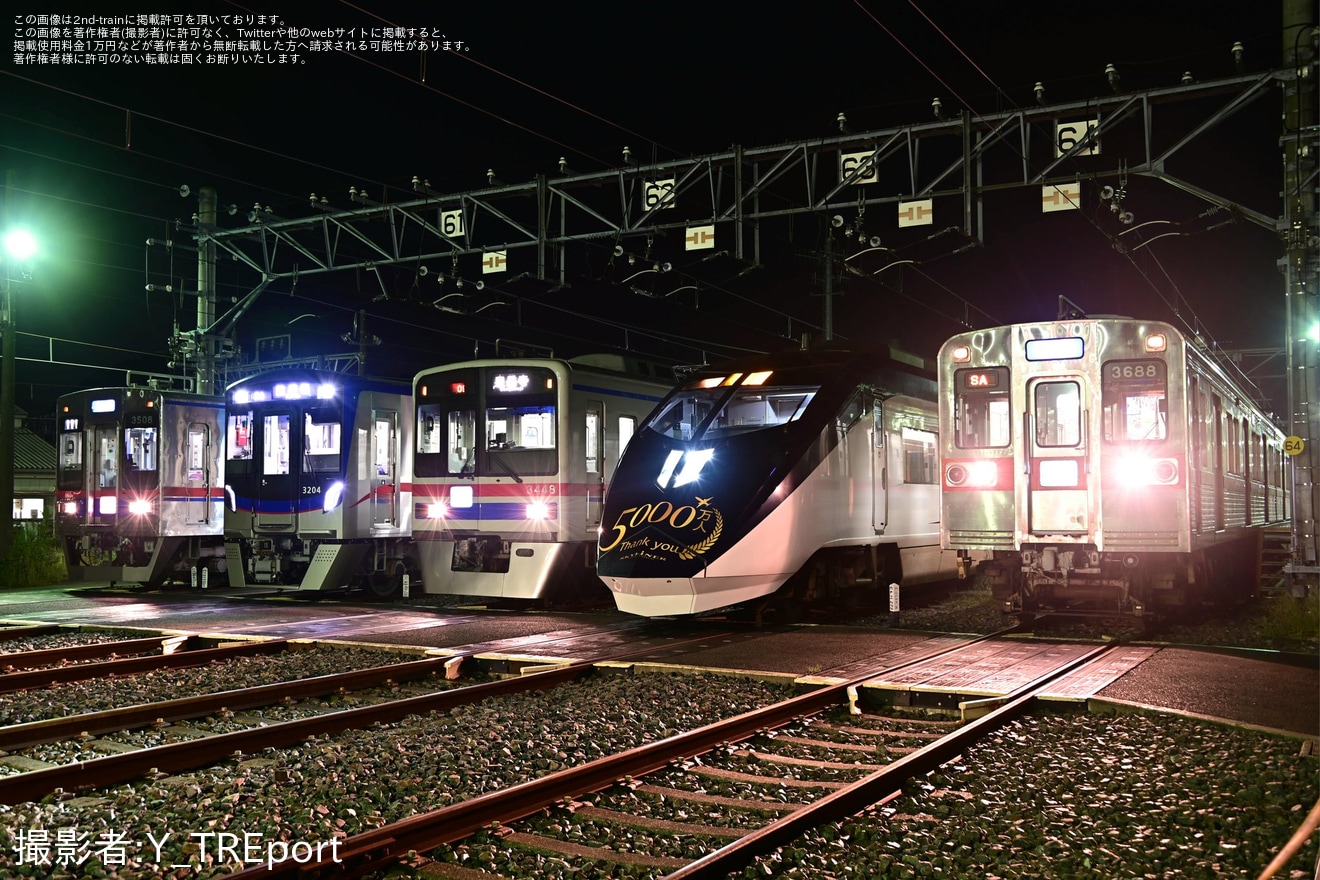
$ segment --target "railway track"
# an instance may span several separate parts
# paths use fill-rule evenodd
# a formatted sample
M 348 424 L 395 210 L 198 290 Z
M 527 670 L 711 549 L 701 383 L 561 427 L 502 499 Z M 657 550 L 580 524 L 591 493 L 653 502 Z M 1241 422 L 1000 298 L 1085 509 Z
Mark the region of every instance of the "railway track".
M 653 648 L 602 654 L 585 661 L 547 665 L 534 674 L 459 686 L 462 665 L 488 646 L 482 644 L 420 660 L 58 717 L 0 727 L 0 750 L 11 753 L 72 744 L 80 751 L 92 740 L 115 754 L 53 764 L 38 757 L 19 756 L 25 771 L 0 777 L 0 804 L 14 804 L 96 788 L 105 788 L 146 776 L 180 772 L 267 749 L 294 745 L 316 737 L 397 722 L 409 716 L 443 712 L 503 695 L 549 689 L 592 673 L 595 662 L 623 660 Z M 45 666 L 63 651 L 111 658 L 121 653 L 180 647 L 195 639 L 157 638 L 9 654 L 2 660 L 12 668 L 39 667 L 0 676 L 0 692 L 49 687 L 96 678 L 217 663 L 244 656 L 277 654 L 299 645 L 283 639 L 53 668 Z M 544 650 L 562 642 L 583 643 L 583 633 L 551 633 L 514 640 L 526 651 Z M 111 737 L 145 728 L 167 731 L 164 744 L 136 747 Z M 236 714 L 266 707 L 286 708 L 293 717 L 279 721 Z M 329 697 L 344 709 L 327 702 L 314 709 L 305 701 Z M 706 641 L 710 633 L 691 640 Z
M 929 669 L 958 670 L 1011 666 L 1025 649 L 1017 640 L 959 639 L 945 636 L 889 652 L 886 663 L 847 669 L 847 675 L 777 704 L 591 760 L 577 753 L 580 764 L 390 823 L 376 812 L 368 823 L 337 821 L 346 834 L 329 835 L 315 848 L 291 849 L 292 840 L 238 876 L 368 876 L 407 862 L 434 877 L 473 864 L 495 871 L 529 856 L 570 865 L 626 863 L 650 876 L 724 877 L 801 835 L 892 797 L 913 779 L 935 770 L 1005 723 L 1029 712 L 1038 700 L 1040 682 L 1023 682 L 1009 695 L 961 703 L 971 721 L 962 725 L 848 715 L 862 682 L 893 688 L 895 705 L 909 705 L 906 689 Z M 541 691 L 632 668 L 626 654 L 612 660 L 564 664 L 489 683 L 464 686 L 456 679 L 469 657 L 441 657 L 257 688 L 217 693 L 136 707 L 117 721 L 112 711 L 0 728 L 0 749 L 11 750 L 115 726 L 166 726 L 211 712 L 230 717 L 240 705 L 266 706 L 341 694 L 379 702 L 263 726 L 0 778 L 0 801 L 18 805 L 43 799 L 48 803 L 122 802 L 111 790 L 135 778 L 193 791 L 199 768 L 236 768 L 234 798 L 270 795 L 243 789 L 243 776 L 260 774 L 266 748 L 288 744 L 304 755 L 282 760 L 270 778 L 286 781 L 290 798 L 305 785 L 300 768 L 318 762 L 314 756 L 362 747 L 335 745 L 338 732 L 398 730 L 380 748 L 400 752 L 432 722 L 404 719 L 411 715 L 442 721 L 462 705 L 481 716 L 492 713 L 483 706 L 531 689 Z M 1061 651 L 1046 678 L 1084 677 L 1123 651 L 1122 646 L 1078 648 Z M 185 854 L 191 871 L 239 868 L 247 861 L 232 842 L 227 853 L 215 851 L 234 833 L 214 831 L 206 861 Z M 438 794 L 447 786 L 443 776 L 431 776 L 425 786 Z M 648 817 L 648 804 L 672 807 Z M 353 800 L 336 802 L 348 817 Z M 504 747 L 509 760 L 523 758 Z M 710 632 L 693 641 L 710 642 Z
M 881 670 L 875 670 L 729 719 L 616 754 L 343 839 L 333 851 L 268 864 L 238 872 L 232 876 L 358 877 L 373 874 L 401 861 L 428 861 L 421 854 L 462 841 L 480 832 L 513 845 L 590 859 L 618 857 L 615 851 L 583 852 L 532 832 L 515 830 L 511 824 L 561 805 L 574 805 L 590 794 L 617 786 L 682 797 L 672 786 L 638 781 L 678 765 L 688 770 L 710 767 L 705 757 L 719 751 L 735 765 L 748 768 L 747 759 L 781 770 L 788 765 L 836 775 L 841 772 L 874 771 L 848 782 L 798 779 L 794 791 L 830 791 L 823 797 L 797 806 L 786 815 L 696 860 L 660 860 L 657 866 L 675 869 L 671 877 L 717 877 L 740 867 L 756 855 L 818 823 L 836 820 L 896 792 L 907 779 L 928 772 L 958 754 L 979 737 L 1032 708 L 1037 690 L 1069 671 L 1098 659 L 1112 647 L 1095 647 L 1079 658 L 1063 663 L 998 708 L 925 744 L 883 767 L 872 768 L 858 762 L 851 743 L 838 744 L 802 737 L 782 738 L 779 743 L 837 751 L 835 759 L 803 759 L 770 748 L 777 738 L 768 733 L 792 725 L 808 725 L 813 716 L 849 701 L 850 694 Z M 783 773 L 769 777 L 724 765 L 713 775 L 727 779 L 784 786 Z M 942 655 L 956 664 L 957 649 L 944 643 L 903 665 L 915 665 Z M 728 800 L 693 798 L 709 805 L 748 807 Z M 763 739 L 751 749 L 733 746 L 757 736 Z M 861 735 L 881 737 L 896 732 L 879 729 Z M 889 753 L 872 742 L 870 753 Z M 923 731 L 908 731 L 909 738 L 921 739 Z M 636 861 L 625 855 L 619 861 Z

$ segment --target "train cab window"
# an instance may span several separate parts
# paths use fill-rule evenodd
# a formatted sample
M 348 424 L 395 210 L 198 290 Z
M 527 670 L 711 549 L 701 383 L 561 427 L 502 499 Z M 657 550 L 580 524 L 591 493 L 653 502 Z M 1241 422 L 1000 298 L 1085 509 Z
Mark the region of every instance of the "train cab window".
M 1074 381 L 1039 382 L 1035 387 L 1034 400 L 1036 444 L 1043 447 L 1070 447 L 1079 445 L 1081 436 L 1081 407 L 1080 386 Z
M 59 489 L 81 489 L 81 475 L 83 460 L 83 435 L 79 432 L 72 431 L 61 434 L 59 445 Z
M 337 413 L 333 411 L 308 410 L 304 417 L 304 434 L 303 438 L 305 458 L 304 466 L 307 471 L 313 473 L 337 473 L 340 468 L 342 426 Z
M 990 367 L 955 371 L 954 428 L 954 439 L 957 447 L 967 449 L 1008 447 L 1011 437 L 1009 371 L 1007 367 Z
M 226 439 L 227 459 L 232 462 L 237 461 L 249 461 L 253 459 L 253 432 L 254 416 L 252 411 L 235 411 L 231 409 L 227 421 L 227 434 Z
M 706 421 L 724 393 L 724 389 L 693 388 L 679 390 L 670 395 L 644 423 L 645 428 L 672 439 L 683 440 L 693 440 L 695 430 Z
M 818 387 L 781 387 L 773 388 L 750 386 L 737 388 L 720 411 L 710 422 L 705 436 L 729 435 L 784 425 L 799 418 L 815 395 Z
M 147 428 L 130 428 L 125 430 L 124 444 L 127 470 L 153 472 L 158 469 L 157 458 L 158 448 L 156 427 Z
M 1168 428 L 1167 372 L 1164 362 L 1157 360 L 1116 360 L 1107 362 L 1102 366 L 1102 428 L 1105 441 L 1111 443 L 1159 440 L 1166 440 Z

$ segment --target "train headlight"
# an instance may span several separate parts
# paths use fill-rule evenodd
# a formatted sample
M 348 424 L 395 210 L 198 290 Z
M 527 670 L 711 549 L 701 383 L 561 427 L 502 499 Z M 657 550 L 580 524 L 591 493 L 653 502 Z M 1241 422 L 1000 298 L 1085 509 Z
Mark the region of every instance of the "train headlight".
M 340 504 L 343 498 L 344 484 L 339 481 L 335 481 L 326 491 L 323 504 L 323 512 L 330 512 L 336 509 Z
M 1123 485 L 1134 488 L 1150 486 L 1163 486 L 1176 485 L 1179 478 L 1179 467 L 1176 459 L 1166 458 L 1155 458 L 1135 453 L 1122 458 L 1118 463 L 1120 479 Z
M 544 520 L 550 518 L 550 505 L 542 501 L 534 501 L 527 504 L 525 510 L 526 518 L 532 520 Z
M 142 499 L 134 499 L 129 502 L 128 506 L 128 510 L 130 514 L 141 516 L 151 514 L 153 505 L 150 500 Z
M 669 453 L 656 480 L 658 486 L 663 489 L 685 485 L 699 479 L 702 470 L 713 456 L 714 449 L 685 451 L 674 450 Z
M 111 515 L 117 513 L 117 499 L 111 495 L 102 496 L 97 499 L 97 513 L 104 515 Z
M 66 515 L 72 516 L 78 514 L 78 505 L 76 501 L 67 501 L 63 503 L 62 512 Z
M 431 519 L 439 519 L 444 518 L 448 515 L 449 509 L 447 504 L 442 501 L 428 503 L 424 508 L 426 518 Z
M 985 459 L 973 461 L 954 462 L 947 465 L 944 472 L 945 485 L 952 488 L 976 488 L 983 489 L 994 488 L 1000 484 L 998 460 Z
M 713 456 L 714 449 L 688 451 L 684 457 L 683 464 L 674 481 L 675 487 L 690 483 L 698 479 L 702 470 Z

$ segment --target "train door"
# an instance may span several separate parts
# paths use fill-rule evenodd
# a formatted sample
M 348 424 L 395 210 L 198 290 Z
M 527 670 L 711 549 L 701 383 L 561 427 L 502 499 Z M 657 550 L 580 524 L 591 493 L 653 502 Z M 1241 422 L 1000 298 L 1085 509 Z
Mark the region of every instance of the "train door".
M 195 524 L 208 523 L 211 518 L 211 506 L 210 491 L 214 477 L 211 471 L 211 435 L 210 426 L 204 423 L 193 422 L 187 426 L 186 448 L 184 452 L 184 475 L 187 501 L 185 514 L 186 522 Z M 153 470 L 156 463 L 152 461 Z
M 1089 438 L 1085 420 L 1088 407 L 1080 377 L 1061 376 L 1035 379 L 1028 383 L 1026 403 L 1028 409 L 1024 431 L 1028 447 L 1027 530 L 1032 535 L 1086 534 L 1092 519 L 1087 481 L 1089 452 Z
M 885 410 L 883 401 L 876 399 L 872 405 L 872 424 L 871 429 L 873 450 L 870 456 L 871 466 L 870 478 L 872 485 L 872 524 L 874 532 L 878 535 L 884 533 L 888 523 L 888 508 Z
M 93 426 L 91 433 L 91 448 L 93 452 L 87 461 L 90 468 L 88 485 L 94 489 L 95 503 L 89 504 L 88 515 L 89 522 L 100 523 L 112 522 L 117 509 L 118 462 L 118 437 L 117 424 Z
M 398 412 L 386 410 L 372 410 L 372 422 L 370 460 L 372 464 L 371 484 L 373 492 L 372 525 L 398 524 L 397 448 L 399 442 Z
M 599 523 L 606 481 L 603 434 L 604 420 L 604 403 L 598 400 L 589 400 L 586 404 L 584 435 L 584 448 L 586 479 L 586 522 L 589 527 Z
M 259 471 L 254 494 L 254 524 L 257 529 L 295 530 L 297 524 L 296 504 L 292 502 L 294 481 L 291 452 L 292 437 L 291 433 L 292 417 L 289 411 L 267 411 L 259 415 L 259 423 L 253 427 L 261 433 Z

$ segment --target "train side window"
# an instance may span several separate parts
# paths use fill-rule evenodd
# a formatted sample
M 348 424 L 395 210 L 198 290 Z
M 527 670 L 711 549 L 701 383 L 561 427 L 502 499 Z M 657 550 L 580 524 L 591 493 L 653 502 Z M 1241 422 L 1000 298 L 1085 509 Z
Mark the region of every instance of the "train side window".
M 1006 448 L 1011 440 L 1009 372 L 1007 367 L 992 367 L 970 370 L 960 370 L 955 373 L 954 438 L 957 448 Z
M 1056 382 L 1041 382 L 1035 386 L 1035 421 L 1036 443 L 1043 447 L 1073 447 L 1080 443 L 1081 431 L 1081 406 L 1080 387 L 1076 381 L 1060 381 Z
M 936 484 L 939 470 L 937 463 L 936 441 L 937 435 L 931 432 L 903 427 L 901 433 L 905 466 L 904 482 L 914 484 Z

